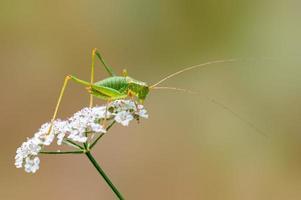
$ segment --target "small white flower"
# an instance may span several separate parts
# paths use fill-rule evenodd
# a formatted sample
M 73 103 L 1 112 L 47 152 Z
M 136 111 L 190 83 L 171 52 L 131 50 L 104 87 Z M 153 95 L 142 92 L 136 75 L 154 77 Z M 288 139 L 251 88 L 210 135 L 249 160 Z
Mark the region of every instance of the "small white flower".
M 49 133 L 49 129 L 51 124 L 49 123 L 45 123 L 45 125 L 44 123 L 36 134 L 35 132 L 34 138 L 37 140 L 39 140 L 39 144 L 40 143 L 44 145 L 50 145 L 52 142 L 54 138 L 54 133 L 53 129 L 54 131 L 53 127 Z
M 39 169 L 40 159 L 38 157 L 34 157 L 33 159 L 28 157 L 25 159 L 25 163 L 24 167 L 26 172 L 30 173 L 34 173 Z
M 78 142 L 83 143 L 87 141 L 87 138 L 84 134 L 84 132 L 80 132 L 76 130 L 72 131 L 71 130 L 70 136 L 69 134 L 68 138 L 76 142 Z
M 23 157 L 20 152 L 21 150 L 21 148 L 18 148 L 17 151 L 17 153 L 15 157 L 15 166 L 18 168 L 22 168 L 23 164 Z
M 90 126 L 90 127 L 92 131 L 92 132 L 97 133 L 105 133 L 106 131 L 103 127 L 102 125 L 96 123 L 92 123 Z
M 130 113 L 126 111 L 120 111 L 122 112 L 118 112 L 115 117 L 116 118 L 114 118 L 116 122 L 120 123 L 124 126 L 128 126 L 130 121 L 134 119 L 133 115 Z
M 137 115 L 140 117 L 147 119 L 148 117 L 148 115 L 146 109 L 145 110 L 143 105 L 138 105 Z
M 106 106 L 97 106 L 99 107 L 94 107 L 93 106 L 92 111 L 94 118 L 100 119 L 104 119 L 106 116 L 106 118 L 110 118 L 112 115 L 109 111 L 108 109 L 106 112 L 107 107 L 106 109 Z
M 63 140 L 65 136 L 65 133 L 59 133 L 57 136 L 57 143 L 58 145 L 62 145 Z
M 60 145 L 61 145 L 66 134 L 67 134 L 71 131 L 69 123 L 66 121 L 58 121 L 54 124 L 53 128 L 55 133 L 56 133 L 57 137 L 57 144 Z
M 114 101 L 110 103 L 109 107 L 113 107 L 114 109 L 114 113 L 117 113 L 123 111 L 135 111 L 136 109 L 136 107 L 135 102 L 128 100 L 118 100 Z

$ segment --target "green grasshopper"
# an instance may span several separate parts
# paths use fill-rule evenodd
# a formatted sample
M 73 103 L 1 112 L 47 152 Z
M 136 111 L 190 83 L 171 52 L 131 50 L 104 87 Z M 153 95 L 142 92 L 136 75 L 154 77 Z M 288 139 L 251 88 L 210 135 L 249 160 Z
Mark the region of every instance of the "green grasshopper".
M 165 77 L 156 83 L 151 85 L 149 85 L 145 82 L 137 80 L 127 75 L 127 71 L 123 69 L 123 72 L 121 76 L 116 75 L 112 69 L 105 61 L 99 52 L 95 47 L 92 51 L 92 56 L 91 73 L 90 82 L 82 80 L 72 75 L 67 75 L 64 82 L 57 102 L 53 116 L 51 122 L 53 123 L 56 118 L 60 104 L 69 80 L 72 80 L 80 84 L 84 85 L 90 94 L 90 101 L 89 106 L 92 107 L 93 105 L 93 97 L 95 97 L 107 101 L 107 106 L 110 101 L 122 99 L 130 98 L 136 102 L 135 97 L 141 104 L 146 99 L 150 91 L 154 89 L 166 89 L 184 91 L 189 91 L 187 90 L 178 88 L 170 87 L 158 87 L 158 85 L 167 80 L 179 74 L 192 69 L 207 66 L 207 65 L 237 61 L 237 59 L 218 60 L 187 67 L 181 70 L 171 74 Z M 102 80 L 94 82 L 95 60 L 95 56 L 99 59 L 110 76 Z M 229 111 L 246 123 L 252 127 L 256 129 L 254 125 L 244 120 L 231 110 L 223 105 L 214 101 L 211 102 L 219 105 L 225 109 Z M 51 130 L 52 126 L 50 126 L 49 133 Z

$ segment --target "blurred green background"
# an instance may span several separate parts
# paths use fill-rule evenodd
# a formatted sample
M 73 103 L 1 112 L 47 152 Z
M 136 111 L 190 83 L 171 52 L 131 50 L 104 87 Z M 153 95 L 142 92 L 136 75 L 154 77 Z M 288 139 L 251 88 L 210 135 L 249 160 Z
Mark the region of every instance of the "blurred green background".
M 45 122 L 50 120 L 64 76 L 70 73 L 88 81 L 90 72 L 91 50 L 95 47 L 99 48 L 105 58 L 119 74 L 126 67 L 130 76 L 153 84 L 166 75 L 187 66 L 221 58 L 251 58 L 255 60 L 231 64 L 213 65 L 203 70 L 190 71 L 163 84 L 167 86 L 173 86 L 200 91 L 200 95 L 194 95 L 169 91 L 154 91 L 144 103 L 151 117 L 140 124 L 132 123 L 129 129 L 117 125 L 95 148 L 94 155 L 127 199 L 252 200 L 293 200 L 301 198 L 301 139 L 300 135 L 301 121 L 301 78 L 300 1 L 242 0 L 164 0 L 77 1 L 73 0 L 29 1 L 0 0 L 0 79 L 2 91 L 0 101 L 1 117 L 0 199 L 24 200 L 35 199 L 72 199 L 76 200 L 115 199 L 114 195 L 84 156 L 41 156 L 41 168 L 35 175 L 27 174 L 14 166 L 15 150 Z M 59 114 L 61 118 L 67 117 L 88 104 L 88 96 L 84 88 L 72 83 L 67 91 Z M 208 101 L 207 97 L 212 98 L 228 106 L 246 120 L 251 121 L 269 136 L 264 137 L 228 111 Z M 97 79 L 108 76 L 97 61 Z

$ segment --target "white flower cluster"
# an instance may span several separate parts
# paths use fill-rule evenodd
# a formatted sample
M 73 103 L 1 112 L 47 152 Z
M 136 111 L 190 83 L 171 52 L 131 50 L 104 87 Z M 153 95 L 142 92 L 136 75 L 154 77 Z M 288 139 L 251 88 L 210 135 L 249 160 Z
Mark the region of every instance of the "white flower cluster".
M 109 121 L 114 120 L 124 126 L 128 126 L 130 121 L 134 119 L 138 120 L 141 118 L 148 118 L 147 112 L 142 105 L 138 105 L 134 102 L 129 100 L 117 100 L 112 102 L 107 106 L 99 106 L 91 108 L 85 108 L 75 113 L 72 117 L 65 121 L 57 120 L 52 123 L 47 123 L 43 124 L 37 133 L 36 132 L 32 138 L 29 138 L 17 149 L 15 159 L 15 167 L 20 168 L 24 167 L 25 171 L 29 173 L 35 173 L 39 168 L 40 159 L 37 157 L 39 153 L 45 146 L 49 146 L 53 142 L 56 137 L 57 143 L 60 146 L 66 138 L 75 142 L 83 143 L 88 141 L 89 133 L 93 133 L 98 134 L 106 132 L 105 128 L 101 125 L 104 120 Z M 52 130 L 49 131 L 50 125 Z
M 109 110 L 111 115 L 114 116 L 114 120 L 124 126 L 128 126 L 130 121 L 134 119 L 140 120 L 138 119 L 142 118 L 148 118 L 148 114 L 143 105 L 139 104 L 140 105 L 136 105 L 136 103 L 132 101 L 126 100 L 119 100 L 112 102 L 109 106 Z

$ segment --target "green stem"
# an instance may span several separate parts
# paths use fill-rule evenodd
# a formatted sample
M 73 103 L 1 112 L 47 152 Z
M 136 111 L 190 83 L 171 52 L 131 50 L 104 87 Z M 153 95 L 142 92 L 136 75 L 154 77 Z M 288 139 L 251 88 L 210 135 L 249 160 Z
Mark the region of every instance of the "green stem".
M 89 149 L 91 149 L 96 145 L 99 140 L 100 138 L 101 140 L 101 138 L 104 134 L 105 133 L 100 133 L 102 134 L 98 136 L 96 140 L 95 138 L 95 140 L 89 147 Z M 107 132 L 116 122 L 115 119 L 106 129 Z
M 89 159 L 93 165 L 97 170 L 101 176 L 105 179 L 106 183 L 109 185 L 112 190 L 116 195 L 119 199 L 120 200 L 124 200 L 124 199 L 121 194 L 113 184 L 109 178 L 102 169 L 92 155 L 88 150 L 85 154 L 86 154 L 86 155 Z
M 75 148 L 83 150 L 84 148 L 76 143 L 68 139 L 67 140 L 63 140 L 63 144 L 64 143 L 71 146 L 75 147 Z
M 42 154 L 81 154 L 85 152 L 83 151 L 42 151 L 38 153 Z
M 104 134 L 105 133 L 101 133 L 97 138 L 89 147 L 89 149 L 91 149 L 95 146 L 93 145 L 97 145 L 95 144 L 97 143 L 100 138 L 101 140 L 101 138 Z

